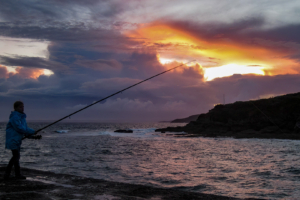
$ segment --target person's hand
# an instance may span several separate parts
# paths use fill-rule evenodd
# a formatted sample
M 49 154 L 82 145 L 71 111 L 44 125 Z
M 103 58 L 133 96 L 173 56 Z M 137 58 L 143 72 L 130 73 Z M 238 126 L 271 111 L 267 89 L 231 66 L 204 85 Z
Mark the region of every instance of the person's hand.
M 33 139 L 42 139 L 42 135 L 38 135 L 34 136 L 35 138 Z
M 35 131 L 34 135 L 38 135 L 36 134 L 41 131 L 40 129 L 36 131 Z
M 29 139 L 33 139 L 37 140 L 38 139 L 42 139 L 42 136 L 40 135 L 36 135 L 34 136 L 33 136 Z
M 22 139 L 28 138 L 29 139 L 33 139 L 37 140 L 38 139 L 42 139 L 42 136 L 40 135 L 33 135 L 29 136 Z

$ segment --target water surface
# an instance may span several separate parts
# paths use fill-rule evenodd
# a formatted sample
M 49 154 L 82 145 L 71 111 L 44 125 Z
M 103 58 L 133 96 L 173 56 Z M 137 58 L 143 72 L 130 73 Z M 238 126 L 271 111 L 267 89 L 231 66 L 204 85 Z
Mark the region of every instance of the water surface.
M 115 181 L 169 188 L 176 188 L 184 190 L 242 198 L 297 199 L 300 195 L 300 158 L 299 154 L 300 146 L 300 141 L 294 140 L 264 139 L 202 138 L 177 138 L 154 132 L 155 128 L 170 126 L 175 126 L 179 124 L 165 124 L 159 123 L 133 124 L 62 123 L 52 127 L 43 134 L 43 139 L 39 141 L 31 140 L 23 140 L 21 156 L 21 166 L 38 169 Z M 3 148 L 0 152 L 0 164 L 6 164 L 10 158 L 11 154 L 10 150 L 4 150 L 4 124 L 0 125 L 0 144 Z M 134 134 L 113 133 L 115 129 L 133 128 Z M 69 133 L 54 133 L 53 130 L 69 130 Z M 39 128 L 44 125 L 35 123 L 32 127 Z

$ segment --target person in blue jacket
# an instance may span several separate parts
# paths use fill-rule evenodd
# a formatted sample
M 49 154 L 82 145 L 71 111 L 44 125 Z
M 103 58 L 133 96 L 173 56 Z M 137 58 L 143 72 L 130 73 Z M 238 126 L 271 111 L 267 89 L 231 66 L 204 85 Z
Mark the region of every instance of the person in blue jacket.
M 14 165 L 15 173 L 15 177 L 18 179 L 26 179 L 26 177 L 20 174 L 20 166 L 19 162 L 20 158 L 20 148 L 22 143 L 22 139 L 24 136 L 29 137 L 34 135 L 38 132 L 32 129 L 27 127 L 26 119 L 26 115 L 24 112 L 24 103 L 20 101 L 16 101 L 14 104 L 14 111 L 11 112 L 9 119 L 9 121 L 6 128 L 6 139 L 5 148 L 11 150 L 13 155 L 8 164 L 4 175 L 4 179 L 9 179 L 12 168 Z

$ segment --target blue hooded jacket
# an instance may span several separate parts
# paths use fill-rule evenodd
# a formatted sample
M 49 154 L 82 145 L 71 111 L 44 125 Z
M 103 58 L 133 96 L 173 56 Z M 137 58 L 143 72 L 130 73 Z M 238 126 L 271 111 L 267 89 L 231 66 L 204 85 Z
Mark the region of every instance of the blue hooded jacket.
M 25 136 L 29 136 L 34 134 L 35 132 L 36 131 L 32 129 L 27 127 L 26 118 L 26 114 L 18 112 L 19 111 L 12 111 L 9 118 L 10 118 L 6 128 L 6 144 L 5 148 L 13 150 L 14 149 L 20 149 L 20 147 L 22 143 L 22 138 Z

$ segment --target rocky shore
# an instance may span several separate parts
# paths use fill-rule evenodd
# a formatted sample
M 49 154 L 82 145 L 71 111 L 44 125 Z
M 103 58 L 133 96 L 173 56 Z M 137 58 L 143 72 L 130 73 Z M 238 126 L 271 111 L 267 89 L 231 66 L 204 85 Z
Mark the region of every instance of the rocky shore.
M 300 139 L 300 93 L 295 93 L 264 99 L 241 102 L 237 102 L 230 104 L 218 104 L 206 114 L 200 114 L 196 120 L 189 123 L 185 126 L 179 127 L 169 127 L 161 129 L 157 129 L 156 132 L 185 132 L 182 134 L 175 134 L 175 136 L 196 137 L 200 136 L 207 137 L 223 137 L 246 138 L 266 138 L 289 139 Z
M 122 183 L 82 177 L 73 175 L 59 174 L 43 171 L 23 168 L 23 174 L 27 176 L 27 180 L 16 180 L 12 179 L 7 181 L 0 179 L 0 199 L 3 200 L 9 199 L 18 200 L 28 199 L 33 200 L 50 200 L 57 199 L 55 200 L 71 199 L 82 200 L 80 199 L 89 200 L 157 200 L 184 200 L 182 199 L 198 200 L 202 199 L 209 200 L 233 200 L 238 198 L 233 198 L 221 196 L 197 193 L 171 189 L 166 189 L 140 185 Z M 3 177 L 5 166 L 0 167 L 1 176 Z
M 176 120 L 171 121 L 171 123 L 189 123 L 187 122 L 198 120 L 196 119 L 200 116 L 198 115 L 194 115 L 190 116 L 186 118 L 178 119 L 174 119 Z

